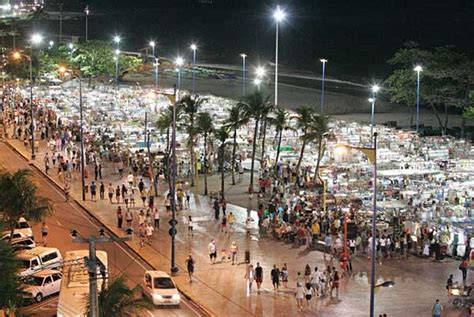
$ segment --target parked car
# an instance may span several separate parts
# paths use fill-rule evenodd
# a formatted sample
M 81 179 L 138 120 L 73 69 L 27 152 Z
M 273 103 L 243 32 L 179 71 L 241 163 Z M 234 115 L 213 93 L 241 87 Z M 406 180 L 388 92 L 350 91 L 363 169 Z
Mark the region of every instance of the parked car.
M 20 261 L 20 269 L 18 273 L 19 276 L 27 276 L 35 273 L 42 270 L 47 269 L 55 269 L 61 267 L 63 264 L 63 259 L 61 254 L 59 250 L 55 248 L 45 247 L 36 247 L 29 250 L 23 250 L 18 253 L 17 257 Z
M 179 305 L 180 303 L 181 297 L 172 278 L 166 273 L 161 271 L 146 271 L 144 276 L 143 283 L 143 295 L 147 297 L 152 301 L 154 305 Z
M 33 232 L 31 227 L 24 217 L 20 217 L 15 226 L 13 233 L 13 238 L 20 237 L 29 237 L 33 238 Z M 2 232 L 2 239 L 8 239 L 10 236 L 10 232 L 9 230 Z
M 23 283 L 25 287 L 23 289 L 24 294 L 24 298 L 40 302 L 43 298 L 60 292 L 62 276 L 62 272 L 55 270 L 48 269 L 36 273 L 25 278 L 24 277 Z
M 31 249 L 36 247 L 36 245 L 35 241 L 31 238 L 26 238 L 22 237 L 24 238 L 16 238 L 12 239 L 10 244 L 14 249 L 19 250 L 27 249 Z

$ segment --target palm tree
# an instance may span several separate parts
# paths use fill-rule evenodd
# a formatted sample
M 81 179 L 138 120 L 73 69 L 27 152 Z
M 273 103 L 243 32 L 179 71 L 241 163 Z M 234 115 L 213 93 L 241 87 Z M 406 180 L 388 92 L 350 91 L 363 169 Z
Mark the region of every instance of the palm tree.
M 166 153 L 169 153 L 170 143 L 170 135 L 172 126 L 173 118 L 173 111 L 172 107 L 168 107 L 163 111 L 160 114 L 156 123 L 156 127 L 161 134 L 165 133 L 166 135 Z
M 252 151 L 251 169 L 249 189 L 251 191 L 253 191 L 254 176 L 254 168 L 255 156 L 257 140 L 258 130 L 259 124 L 262 118 L 262 113 L 264 113 L 268 106 L 270 97 L 269 95 L 265 96 L 260 91 L 256 90 L 255 92 L 245 96 L 241 102 L 239 102 L 238 106 L 241 110 L 245 118 L 250 119 L 254 119 L 255 122 L 254 133 Z
M 312 133 L 318 143 L 318 157 L 313 180 L 316 182 L 318 175 L 319 168 L 323 153 L 323 140 L 327 134 L 329 130 L 328 124 L 329 122 L 329 116 L 320 114 L 318 114 L 313 116 L 313 119 L 311 125 L 312 129 Z
M 288 124 L 290 119 L 289 114 L 289 112 L 282 108 L 278 107 L 275 111 L 273 116 L 267 118 L 269 124 L 275 127 L 277 134 L 278 141 L 277 144 L 277 150 L 274 169 L 275 169 L 275 175 L 277 172 L 277 168 L 279 159 L 281 143 L 283 130 L 288 129 L 292 129 Z
M 296 127 L 303 132 L 300 138 L 303 143 L 301 146 L 300 156 L 296 165 L 296 173 L 299 175 L 300 166 L 303 159 L 304 152 L 306 145 L 310 139 L 307 135 L 310 126 L 314 111 L 311 107 L 305 106 L 300 106 L 296 111 Z
M 17 220 L 22 217 L 35 222 L 39 222 L 52 211 L 52 206 L 47 198 L 37 195 L 37 187 L 29 178 L 31 171 L 24 169 L 20 169 L 14 173 L 6 172 L 0 172 L 0 209 L 2 212 L 2 216 L 1 220 L 5 223 L 10 230 L 10 240 L 11 240 Z
M 123 317 L 133 315 L 135 315 L 145 309 L 153 309 L 153 305 L 149 299 L 141 296 L 142 290 L 141 286 L 138 285 L 133 288 L 129 288 L 126 283 L 124 276 L 121 275 L 113 279 L 106 288 L 102 288 L 98 295 L 98 303 L 99 317 Z M 87 306 L 88 315 L 90 313 L 90 301 Z
M 237 139 L 237 130 L 242 126 L 248 122 L 248 118 L 244 117 L 241 110 L 239 106 L 233 106 L 230 110 L 227 118 L 224 123 L 225 126 L 229 128 L 233 131 L 233 144 L 231 164 L 232 180 L 232 185 L 235 185 L 235 170 L 236 162 L 235 155 L 236 157 Z
M 269 116 L 272 112 L 275 109 L 273 104 L 269 103 L 268 103 L 262 108 L 261 115 L 262 125 L 262 129 L 261 134 L 263 135 L 262 139 L 261 156 L 261 161 L 260 159 L 261 164 L 263 163 L 265 155 L 265 147 L 266 135 L 267 127 Z
M 213 133 L 214 129 L 211 116 L 208 112 L 200 112 L 197 116 L 197 132 L 203 135 L 204 139 L 204 160 L 203 164 L 204 180 L 204 195 L 208 195 L 207 172 L 207 143 L 209 135 Z
M 216 140 L 220 141 L 219 150 L 219 161 L 221 173 L 221 193 L 223 199 L 225 196 L 225 188 L 224 179 L 225 175 L 224 170 L 224 166 L 225 148 L 227 144 L 227 140 L 229 137 L 228 127 L 222 125 L 219 129 L 214 132 Z
M 21 303 L 22 295 L 24 294 L 21 287 L 21 283 L 20 279 L 17 275 L 18 268 L 20 263 L 15 257 L 14 251 L 11 245 L 6 241 L 0 239 L 0 268 L 2 273 L 2 277 L 0 280 L 0 297 L 0 309 L 14 313 L 17 306 Z M 8 312 L 5 316 L 9 316 Z
M 179 100 L 177 104 L 178 112 L 181 113 L 180 120 L 182 120 L 184 128 L 188 135 L 188 145 L 190 153 L 191 179 L 191 186 L 194 186 L 195 180 L 195 156 L 194 149 L 195 137 L 197 133 L 195 125 L 195 119 L 199 109 L 203 103 L 208 100 L 197 95 L 192 96 L 190 95 L 185 95 Z

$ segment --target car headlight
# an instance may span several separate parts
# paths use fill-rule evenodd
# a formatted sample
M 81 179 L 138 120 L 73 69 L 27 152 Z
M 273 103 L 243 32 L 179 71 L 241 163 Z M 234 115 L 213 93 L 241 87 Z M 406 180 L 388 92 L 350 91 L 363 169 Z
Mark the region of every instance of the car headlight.
M 459 295 L 460 294 L 460 290 L 458 289 L 452 289 L 451 291 L 451 295 Z
M 158 300 L 162 300 L 162 298 L 163 300 L 162 295 L 158 294 L 154 294 L 153 297 L 154 299 Z
M 178 301 L 176 300 L 180 300 L 180 295 L 178 294 L 174 294 L 173 296 L 172 294 L 172 299 Z

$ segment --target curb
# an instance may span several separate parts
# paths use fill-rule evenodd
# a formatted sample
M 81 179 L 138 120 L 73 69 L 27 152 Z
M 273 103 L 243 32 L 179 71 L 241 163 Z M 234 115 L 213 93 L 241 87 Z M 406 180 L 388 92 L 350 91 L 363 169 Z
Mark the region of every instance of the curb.
M 2 140 L 3 143 L 26 160 L 27 160 L 29 166 L 33 167 L 37 171 L 51 182 L 58 190 L 62 191 L 63 189 L 58 182 L 49 175 L 44 173 L 43 171 L 32 162 L 20 151 L 6 140 Z M 116 237 L 120 237 L 112 230 L 102 221 L 89 210 L 83 203 L 76 199 L 71 195 L 70 198 L 75 203 L 92 218 L 96 221 L 112 235 Z M 179 287 L 176 288 L 190 301 L 201 310 L 205 313 L 205 316 L 213 317 L 217 315 L 204 305 L 195 300 L 191 295 L 184 291 Z M 126 241 L 124 243 L 131 252 L 138 257 L 145 263 L 154 269 L 157 269 L 150 263 Z

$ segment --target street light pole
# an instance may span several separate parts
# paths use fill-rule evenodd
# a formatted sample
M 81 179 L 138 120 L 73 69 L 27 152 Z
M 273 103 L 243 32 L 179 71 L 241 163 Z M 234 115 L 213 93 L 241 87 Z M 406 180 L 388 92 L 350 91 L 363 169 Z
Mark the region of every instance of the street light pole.
M 278 104 L 278 56 L 279 36 L 279 25 L 281 21 L 285 18 L 286 14 L 283 10 L 280 9 L 280 6 L 277 6 L 276 10 L 274 12 L 273 16 L 276 22 L 275 46 L 275 106 L 279 105 Z
M 115 73 L 116 89 L 119 90 L 118 78 L 119 70 L 118 71 L 119 65 L 119 56 L 120 52 L 119 49 L 116 49 L 115 52 Z
M 370 300 L 370 317 L 374 317 L 375 305 L 375 282 L 376 243 L 376 225 L 377 187 L 377 133 L 373 133 L 373 148 L 374 152 L 373 165 L 373 177 L 374 175 L 373 184 L 373 203 L 372 226 L 371 257 L 371 277 Z
M 85 40 L 87 44 L 88 41 L 88 18 L 90 11 L 89 12 L 89 7 L 87 4 L 84 11 L 85 13 Z
M 242 58 L 242 94 L 244 97 L 245 93 L 245 89 L 246 71 L 246 59 L 247 55 L 244 53 L 240 54 L 240 55 Z
M 371 89 L 372 91 L 372 96 L 373 97 L 369 98 L 369 102 L 371 102 L 371 128 L 370 132 L 371 140 L 371 146 L 372 144 L 372 139 L 374 128 L 375 122 L 374 124 L 375 116 L 375 109 L 376 95 L 380 88 L 378 85 L 373 85 Z
M 31 130 L 30 128 L 31 136 L 31 158 L 33 161 L 36 157 L 35 152 L 35 148 L 34 121 L 34 116 L 33 95 L 33 83 L 32 64 L 33 48 L 33 44 L 32 42 L 30 49 L 29 67 L 30 79 L 30 104 Z
M 320 61 L 322 64 L 322 75 L 321 92 L 321 114 L 324 113 L 324 97 L 325 79 L 325 71 L 327 60 L 325 59 L 320 59 Z
M 195 93 L 195 72 L 196 54 L 197 48 L 196 44 L 192 44 L 190 47 L 193 52 L 193 56 L 192 71 L 192 90 L 193 96 Z
M 100 228 L 99 232 L 100 236 L 98 237 L 94 236 L 84 237 L 80 236 L 76 229 L 71 229 L 71 235 L 73 238 L 73 243 L 80 243 L 82 244 L 87 243 L 89 247 L 89 258 L 85 262 L 86 266 L 87 265 L 89 277 L 89 293 L 90 317 L 98 317 L 99 315 L 98 295 L 97 290 L 97 268 L 98 266 L 96 254 L 96 243 L 105 243 L 131 241 L 131 236 L 132 230 L 129 228 L 127 231 L 128 236 L 122 237 L 105 237 L 105 230 Z M 105 279 L 106 273 L 105 271 L 102 279 Z
M 176 175 L 176 113 L 176 108 L 178 99 L 177 94 L 176 86 L 175 85 L 174 94 L 173 112 L 172 131 L 172 161 L 171 172 L 172 170 L 170 194 L 171 198 L 172 220 L 171 237 L 171 273 L 176 274 L 179 270 L 176 264 L 176 238 L 175 240 L 176 232 L 175 226 L 176 224 Z
M 420 102 L 420 74 L 423 69 L 422 70 L 422 66 L 419 65 L 414 68 L 414 71 L 418 72 L 417 73 L 417 87 L 416 94 L 417 92 L 416 99 L 416 131 L 418 134 L 419 130 L 419 120 Z
M 80 71 L 79 76 L 79 98 L 80 120 L 80 147 L 81 157 L 80 161 L 81 167 L 81 173 L 82 195 L 82 200 L 84 201 L 86 200 L 85 185 L 85 166 L 84 161 L 85 155 L 84 150 L 83 129 L 83 110 L 82 89 L 82 75 Z

